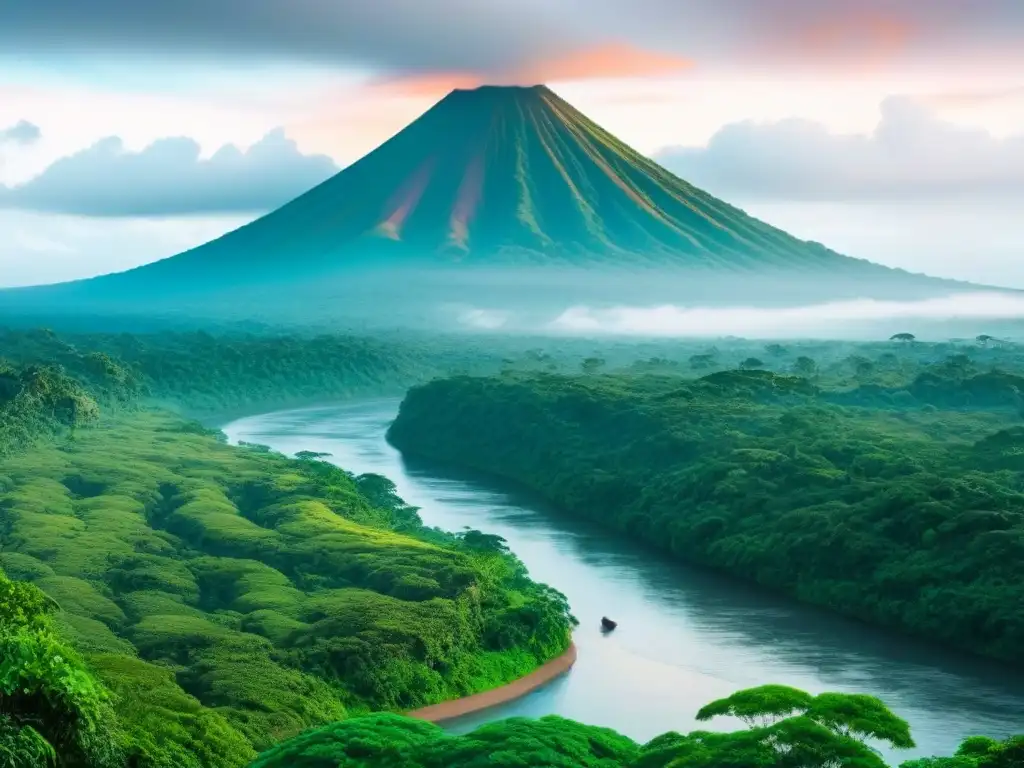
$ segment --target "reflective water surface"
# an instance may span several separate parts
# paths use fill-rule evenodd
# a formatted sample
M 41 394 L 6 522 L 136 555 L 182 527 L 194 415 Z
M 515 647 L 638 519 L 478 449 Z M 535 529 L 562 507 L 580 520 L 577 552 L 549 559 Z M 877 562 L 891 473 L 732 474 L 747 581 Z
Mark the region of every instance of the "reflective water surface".
M 697 727 L 693 717 L 702 704 L 742 688 L 776 681 L 815 692 L 833 690 L 876 694 L 910 723 L 918 748 L 886 756 L 894 762 L 920 755 L 951 754 L 964 735 L 983 734 L 1000 737 L 1024 731 L 1024 676 L 991 664 L 904 639 L 791 602 L 707 573 L 688 569 L 611 534 L 553 513 L 537 500 L 494 481 L 405 460 L 383 438 L 399 402 L 389 399 L 267 414 L 238 420 L 222 428 L 231 439 L 265 444 L 290 455 L 302 450 L 328 452 L 331 461 L 355 473 L 375 472 L 392 478 L 405 501 L 419 507 L 425 523 L 453 531 L 469 526 L 503 536 L 535 577 L 566 593 L 581 626 L 575 631 L 580 659 L 570 674 L 519 701 L 452 723 L 452 731 L 470 730 L 481 722 L 516 715 L 539 716 L 552 713 L 613 728 L 642 741 L 669 730 L 687 731 Z M 601 634 L 599 624 L 604 614 L 620 623 L 615 633 Z

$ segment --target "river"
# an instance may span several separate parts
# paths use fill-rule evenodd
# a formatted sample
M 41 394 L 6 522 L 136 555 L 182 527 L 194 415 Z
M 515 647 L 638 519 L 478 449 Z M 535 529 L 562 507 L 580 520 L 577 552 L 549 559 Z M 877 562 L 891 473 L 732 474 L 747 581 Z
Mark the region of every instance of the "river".
M 702 704 L 744 688 L 772 682 L 791 685 L 815 693 L 827 690 L 872 693 L 910 722 L 917 749 L 884 754 L 893 763 L 916 756 L 951 754 L 964 736 L 974 734 L 1003 737 L 1024 731 L 1024 676 L 998 666 L 901 638 L 705 573 L 683 567 L 612 534 L 554 513 L 536 499 L 491 480 L 443 470 L 407 460 L 385 442 L 384 433 L 397 412 L 398 400 L 388 399 L 272 413 L 240 419 L 222 428 L 230 440 L 262 443 L 290 456 L 302 449 L 330 453 L 329 460 L 355 473 L 378 473 L 391 478 L 405 501 L 419 507 L 426 524 L 456 531 L 468 526 L 503 536 L 534 577 L 565 593 L 580 624 L 575 636 L 580 658 L 570 674 L 520 700 L 449 724 L 451 731 L 464 732 L 483 722 L 515 715 L 538 716 L 552 713 L 617 730 L 641 742 L 668 730 L 686 731 L 718 724 L 697 724 L 693 717 Z M 615 633 L 603 634 L 598 628 L 604 614 L 620 623 Z

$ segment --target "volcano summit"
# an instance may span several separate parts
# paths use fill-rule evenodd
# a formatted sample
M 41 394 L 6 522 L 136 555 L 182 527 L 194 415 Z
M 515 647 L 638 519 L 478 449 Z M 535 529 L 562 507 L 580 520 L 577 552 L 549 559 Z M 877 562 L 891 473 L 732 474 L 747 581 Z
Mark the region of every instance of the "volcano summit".
M 435 307 L 485 302 L 488 307 L 550 309 L 580 302 L 596 304 L 670 302 L 789 304 L 852 298 L 914 299 L 951 293 L 969 286 L 907 273 L 840 255 L 818 244 L 801 241 L 688 184 L 615 138 L 546 87 L 487 87 L 453 91 L 404 130 L 340 173 L 279 209 L 223 237 L 182 254 L 126 272 L 76 282 L 0 293 L 0 305 L 110 310 L 168 309 L 211 312 L 282 319 L 312 311 L 369 320 L 385 312 L 392 322 L 410 313 L 422 319 Z

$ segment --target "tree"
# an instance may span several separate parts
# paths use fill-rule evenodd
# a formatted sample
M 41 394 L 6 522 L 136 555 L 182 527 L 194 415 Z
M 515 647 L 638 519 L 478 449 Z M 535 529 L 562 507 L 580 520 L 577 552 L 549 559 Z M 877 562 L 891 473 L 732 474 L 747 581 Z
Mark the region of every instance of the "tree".
M 633 764 L 635 768 L 797 768 L 884 768 L 886 764 L 877 751 L 863 742 L 865 738 L 875 738 L 897 747 L 913 746 L 907 724 L 888 710 L 882 702 L 869 696 L 827 693 L 816 696 L 785 685 L 767 685 L 740 691 L 706 705 L 696 715 L 700 722 L 719 716 L 737 717 L 748 725 L 748 730 L 729 733 L 694 732 L 687 735 L 665 734 L 649 743 L 640 759 Z
M 974 370 L 974 365 L 968 355 L 964 354 L 958 354 L 947 357 L 945 361 L 939 366 L 939 370 L 942 374 L 956 381 L 962 381 L 968 377 Z
M 904 762 L 899 768 L 1019 768 L 1024 765 L 1024 735 L 1016 735 L 1001 742 L 989 737 L 979 736 L 969 737 L 963 741 L 953 756 L 945 757 L 927 757 Z
M 731 716 L 741 720 L 750 727 L 775 727 L 782 723 L 805 718 L 841 737 L 861 742 L 869 738 L 885 742 L 897 749 L 914 747 L 908 723 L 896 715 L 880 700 L 869 695 L 828 692 L 813 696 L 799 689 L 782 685 L 766 685 L 739 691 L 728 697 L 714 701 L 699 710 L 696 717 L 697 721 L 706 721 L 718 716 Z
M 794 372 L 806 378 L 809 378 L 815 375 L 817 371 L 817 364 L 813 359 L 807 356 L 799 356 L 795 361 L 793 367 Z
M 718 716 L 729 716 L 737 718 L 750 727 L 771 725 L 781 719 L 797 713 L 804 712 L 810 707 L 814 697 L 804 691 L 788 686 L 771 684 L 739 691 L 725 698 L 716 700 L 702 707 L 696 715 L 696 720 L 703 722 Z
M 471 528 L 467 528 L 464 532 L 457 534 L 458 539 L 469 549 L 481 552 L 485 552 L 506 554 L 510 551 L 507 545 L 507 541 L 503 537 L 493 534 L 487 534 Z
M 889 710 L 882 701 L 872 696 L 861 694 L 826 693 L 816 695 L 807 711 L 807 716 L 836 733 L 863 741 L 866 737 L 882 741 L 897 749 L 913 748 L 914 744 L 908 723 Z
M 988 347 L 989 343 L 995 340 L 993 336 L 986 334 L 981 334 L 976 337 L 976 341 L 983 347 Z
M 333 454 L 326 452 L 319 452 L 304 450 L 295 454 L 295 458 L 301 460 L 315 460 L 321 458 L 329 457 Z
M 690 367 L 695 370 L 703 370 L 712 367 L 713 363 L 713 355 L 709 354 L 697 354 L 690 356 L 689 361 Z
M 593 373 L 604 367 L 606 361 L 601 358 L 595 357 L 588 357 L 581 362 L 581 369 L 583 372 L 588 374 Z
M 899 341 L 903 343 L 908 343 L 913 342 L 917 339 L 913 334 L 904 332 L 905 333 L 897 333 L 890 337 L 890 341 Z
M 879 753 L 861 741 L 831 729 L 808 716 L 797 716 L 783 720 L 767 729 L 767 740 L 778 754 L 776 766 L 783 768 L 883 768 L 887 765 Z
M 1018 735 L 1007 739 L 990 748 L 989 752 L 979 759 L 979 768 L 1020 768 L 1024 763 L 1024 735 Z
M 861 355 L 852 355 L 846 358 L 846 362 L 854 372 L 856 378 L 863 379 L 870 375 L 874 370 L 874 363 L 868 358 Z
M 760 359 L 753 357 L 749 357 L 740 363 L 740 368 L 744 370 L 751 370 L 764 368 L 764 363 Z
M 886 352 L 878 357 L 878 363 L 885 368 L 897 368 L 900 362 L 898 356 L 891 352 Z
M 773 343 L 765 346 L 764 349 L 771 357 L 781 357 L 788 354 L 788 349 L 782 345 L 777 343 Z
M 77 654 L 58 635 L 51 622 L 57 604 L 33 585 L 7 579 L 0 571 L 0 731 L 0 759 L 5 767 L 30 768 L 85 766 L 107 768 L 123 765 L 120 736 L 114 726 L 108 691 L 93 677 Z

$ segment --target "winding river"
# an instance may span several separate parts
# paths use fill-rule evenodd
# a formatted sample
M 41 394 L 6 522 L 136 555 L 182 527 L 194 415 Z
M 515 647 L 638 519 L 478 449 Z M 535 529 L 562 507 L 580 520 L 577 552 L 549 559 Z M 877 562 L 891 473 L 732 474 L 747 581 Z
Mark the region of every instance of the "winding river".
M 687 569 L 608 533 L 552 513 L 543 503 L 488 479 L 456 474 L 403 459 L 383 438 L 399 402 L 388 399 L 274 413 L 240 419 L 223 428 L 230 440 L 262 443 L 289 455 L 304 450 L 328 452 L 332 461 L 354 473 L 379 473 L 392 479 L 405 501 L 419 507 L 425 523 L 454 531 L 470 526 L 503 536 L 535 577 L 565 592 L 581 625 L 575 633 L 580 659 L 569 674 L 522 699 L 448 724 L 451 731 L 464 732 L 486 721 L 517 715 L 538 716 L 552 713 L 612 728 L 642 741 L 669 730 L 687 731 L 698 727 L 693 718 L 700 705 L 739 689 L 775 681 L 815 692 L 830 690 L 872 693 L 910 722 L 918 748 L 886 756 L 894 763 L 920 755 L 951 754 L 965 734 L 986 734 L 997 738 L 1024 731 L 1024 677 L 991 664 L 912 642 L 698 571 Z M 620 622 L 616 632 L 602 635 L 598 627 L 603 614 Z

